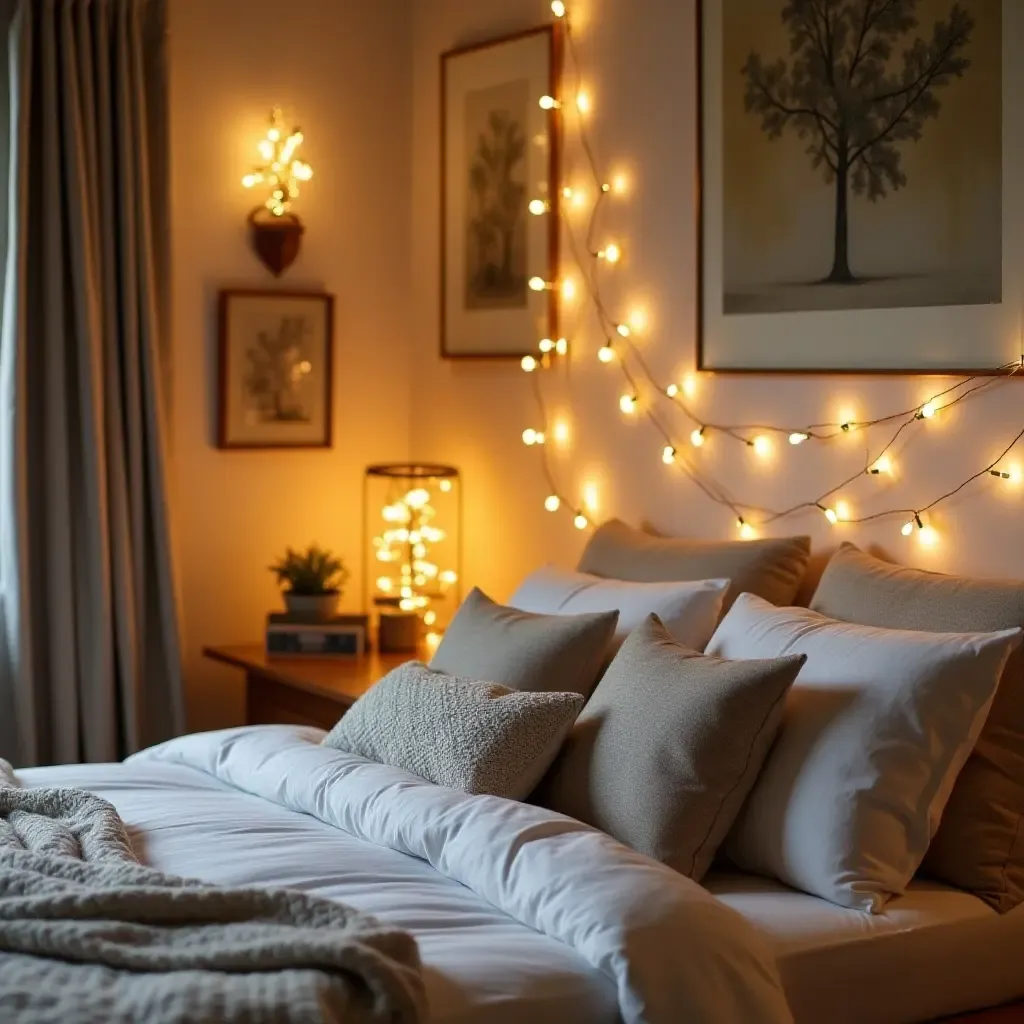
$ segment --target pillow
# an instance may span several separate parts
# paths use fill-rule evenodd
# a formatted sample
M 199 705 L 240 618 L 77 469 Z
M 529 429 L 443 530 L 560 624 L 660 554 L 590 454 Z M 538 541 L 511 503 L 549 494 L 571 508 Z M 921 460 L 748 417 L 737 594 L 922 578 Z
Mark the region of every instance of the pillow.
M 430 662 L 430 669 L 451 675 L 491 681 L 519 691 L 571 691 L 587 696 L 591 692 L 603 665 L 616 628 L 618 614 L 615 610 L 597 614 L 565 615 L 539 615 L 501 606 L 474 587 L 446 630 L 441 643 Z
M 944 882 L 973 893 L 1002 913 L 1024 901 L 1024 646 L 1011 654 L 979 741 L 957 779 L 939 827 L 921 869 Z M 811 604 L 814 609 L 834 618 L 876 626 L 927 631 L 990 631 L 1024 625 L 1024 582 L 960 578 L 898 567 L 861 552 L 851 545 L 842 545 L 827 567 Z
M 698 881 L 703 877 L 758 774 L 781 722 L 785 696 L 805 659 L 801 656 L 736 662 L 703 656 L 676 643 L 660 620 L 652 614 L 623 644 L 576 723 L 554 765 L 531 800 L 599 828 L 624 843 Z
M 1020 631 L 957 634 L 888 630 L 834 621 L 807 609 L 778 609 L 751 595 L 741 595 L 708 644 L 708 654 L 733 659 L 803 653 L 808 658 L 790 692 L 779 737 L 723 849 L 739 868 L 762 874 L 844 906 L 879 913 L 889 896 L 901 893 L 921 863 L 956 778 L 980 733 L 1009 653 L 1020 642 Z
M 371 688 L 347 712 L 323 741 L 325 745 L 375 761 L 405 769 L 433 783 L 472 794 L 489 794 L 519 801 L 526 797 L 549 766 L 583 705 L 583 696 L 573 693 L 521 693 L 496 684 L 453 677 L 433 672 L 420 662 L 410 662 L 393 670 Z
M 588 574 L 547 567 L 531 574 L 522 582 L 509 602 L 512 607 L 531 612 L 559 614 L 605 612 L 618 609 L 619 617 L 613 645 L 617 649 L 633 630 L 642 625 L 650 614 L 657 615 L 673 638 L 680 643 L 699 651 L 703 650 L 718 624 L 728 580 L 644 583 L 604 579 Z
M 590 538 L 577 567 L 579 571 L 603 577 L 640 582 L 652 582 L 728 578 L 731 582 L 724 601 L 727 610 L 741 592 L 753 593 L 774 604 L 785 605 L 793 602 L 810 558 L 810 537 L 804 537 L 712 542 L 655 536 L 632 528 L 619 520 L 610 520 L 597 529 Z

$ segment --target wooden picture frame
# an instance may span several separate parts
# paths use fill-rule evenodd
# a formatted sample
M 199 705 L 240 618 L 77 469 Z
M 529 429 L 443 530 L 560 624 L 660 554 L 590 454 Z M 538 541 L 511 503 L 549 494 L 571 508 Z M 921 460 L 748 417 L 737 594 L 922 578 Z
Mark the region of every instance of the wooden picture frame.
M 324 292 L 231 289 L 218 292 L 218 407 L 217 442 L 220 449 L 331 448 L 332 440 L 334 296 Z
M 1024 87 L 1024 71 L 1013 58 L 1013 41 L 1024 36 L 1024 8 L 1007 0 L 963 0 L 971 26 L 960 55 L 974 62 L 950 74 L 933 90 L 939 109 L 922 118 L 919 141 L 898 137 L 886 157 L 906 179 L 897 188 L 889 178 L 879 182 L 887 193 L 869 201 L 870 179 L 854 187 L 849 167 L 847 212 L 848 262 L 839 258 L 839 187 L 813 161 L 814 128 L 799 133 L 793 116 L 769 124 L 763 104 L 746 102 L 753 70 L 787 75 L 799 56 L 791 26 L 780 17 L 787 0 L 742 0 L 725 5 L 709 0 L 695 0 L 697 67 L 697 369 L 718 373 L 799 374 L 996 374 L 1021 357 L 1020 311 L 1024 303 L 1024 243 L 1008 227 L 1024 209 L 1024 188 L 1018 183 L 1024 152 L 1024 119 L 1014 98 Z M 951 17 L 952 0 L 927 0 L 916 13 L 915 23 L 892 40 L 885 74 L 897 75 L 915 38 L 929 45 L 936 22 Z M 947 237 L 958 219 L 969 226 L 956 245 Z M 851 303 L 825 301 L 827 291 L 842 292 L 843 283 Z M 837 266 L 852 271 L 855 283 L 833 278 Z M 951 152 L 960 162 L 951 168 L 934 154 Z M 826 205 L 835 228 L 834 247 L 825 223 Z M 799 251 L 801 231 L 816 251 Z M 955 194 L 970 210 L 955 210 Z M 827 187 L 837 198 L 822 198 Z
M 441 55 L 440 92 L 441 195 L 440 218 L 440 355 L 446 359 L 517 359 L 534 352 L 540 338 L 558 335 L 558 296 L 555 290 L 534 293 L 527 284 L 531 276 L 556 281 L 559 267 L 559 181 L 561 118 L 558 109 L 540 109 L 541 95 L 560 96 L 563 33 L 559 24 L 552 24 L 448 51 Z M 486 180 L 487 161 L 480 156 L 488 142 L 524 150 L 511 169 L 505 168 L 503 186 Z M 527 205 L 535 198 L 547 202 L 546 214 L 531 216 Z M 494 192 L 512 201 L 499 202 Z M 483 209 L 488 200 L 494 213 Z

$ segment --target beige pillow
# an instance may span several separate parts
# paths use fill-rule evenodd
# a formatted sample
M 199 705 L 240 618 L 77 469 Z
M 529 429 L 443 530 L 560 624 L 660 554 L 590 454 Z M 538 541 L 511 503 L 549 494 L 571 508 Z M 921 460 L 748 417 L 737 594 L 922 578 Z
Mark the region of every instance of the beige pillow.
M 878 628 L 838 621 L 804 608 L 777 608 L 750 594 L 743 594 L 723 620 L 707 648 L 708 654 L 735 659 L 777 657 L 784 654 L 806 654 L 807 660 L 789 694 L 780 734 L 722 850 L 741 869 L 771 877 L 842 906 L 877 913 L 891 896 L 901 894 L 923 860 L 958 775 L 979 737 L 1009 654 L 1021 641 L 1020 629 L 980 633 L 938 633 Z
M 529 613 L 497 604 L 475 587 L 460 607 L 430 663 L 432 670 L 466 678 L 492 681 L 519 691 L 571 691 L 587 696 L 594 687 L 615 633 L 618 611 L 572 615 L 553 615 Z
M 583 697 L 575 693 L 522 693 L 491 683 L 457 678 L 430 671 L 424 664 L 412 661 L 392 671 L 371 688 L 355 703 L 323 741 L 325 745 L 406 770 L 436 784 L 474 794 L 488 794 L 516 800 L 525 799 L 549 766 L 583 705 Z
M 574 727 L 555 763 L 531 800 L 599 828 L 620 841 L 694 879 L 701 880 L 754 783 L 782 719 L 785 696 L 805 659 L 801 656 L 735 662 L 704 656 L 675 642 L 657 616 L 652 615 L 625 640 Z
M 1007 662 L 994 703 L 977 745 L 957 779 L 939 827 L 921 870 L 954 886 L 972 892 L 999 911 L 1007 911 L 1024 901 L 1024 649 L 1018 649 Z M 961 578 L 905 568 L 881 561 L 845 543 L 829 563 L 811 603 L 813 609 L 837 619 L 890 628 L 951 632 L 992 631 L 1024 625 L 1024 582 Z
M 776 605 L 790 605 L 796 594 L 810 558 L 810 537 L 799 537 L 713 542 L 656 536 L 633 528 L 618 520 L 610 520 L 596 530 L 584 550 L 577 568 L 582 572 L 615 579 L 642 582 L 677 581 L 728 578 L 731 582 L 723 605 L 727 610 L 741 592 L 753 593 Z

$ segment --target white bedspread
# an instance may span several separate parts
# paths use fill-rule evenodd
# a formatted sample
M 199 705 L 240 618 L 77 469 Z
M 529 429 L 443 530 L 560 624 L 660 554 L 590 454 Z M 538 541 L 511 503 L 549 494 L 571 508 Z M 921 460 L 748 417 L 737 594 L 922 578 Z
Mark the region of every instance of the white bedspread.
M 486 797 L 469 797 L 425 783 L 412 775 L 318 746 L 318 730 L 255 727 L 184 737 L 137 755 L 121 766 L 74 766 L 23 771 L 27 785 L 81 785 L 110 799 L 131 827 L 140 858 L 160 869 L 226 883 L 290 885 L 340 899 L 416 934 L 423 957 L 432 1012 L 438 1021 L 592 1024 L 619 1019 L 664 1024 L 679 1022 L 783 1022 L 791 1019 L 773 961 L 762 939 L 743 919 L 700 887 L 593 830 L 540 808 Z

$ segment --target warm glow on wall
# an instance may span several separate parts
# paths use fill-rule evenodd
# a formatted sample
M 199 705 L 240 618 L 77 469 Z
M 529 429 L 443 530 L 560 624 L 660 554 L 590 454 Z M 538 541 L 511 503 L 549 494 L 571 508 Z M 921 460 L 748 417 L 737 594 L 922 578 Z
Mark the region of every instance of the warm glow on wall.
M 652 429 L 651 454 L 696 484 L 703 496 L 730 514 L 742 539 L 751 539 L 781 521 L 817 509 L 831 525 L 856 524 L 890 517 L 923 547 L 935 547 L 941 540 L 930 511 L 979 479 L 994 478 L 1008 487 L 1024 485 L 1021 468 L 1004 460 L 1024 437 L 1023 428 L 995 459 L 941 493 L 927 495 L 908 523 L 906 507 L 878 508 L 878 501 L 892 490 L 883 479 L 895 473 L 893 450 L 900 455 L 899 475 L 909 482 L 916 480 L 905 442 L 926 422 L 958 423 L 946 411 L 1001 377 L 1024 376 L 1024 358 L 968 376 L 939 391 L 918 392 L 916 406 L 896 411 L 866 410 L 864 399 L 845 385 L 828 399 L 835 416 L 826 422 L 723 422 L 704 395 L 699 411 L 689 404 L 698 395 L 698 377 L 693 372 L 666 382 L 660 374 L 659 359 L 647 351 L 650 341 L 676 344 L 676 337 L 660 338 L 657 322 L 652 332 L 648 307 L 623 305 L 604 289 L 635 284 L 621 278 L 632 266 L 611 267 L 642 250 L 643 239 L 607 237 L 604 213 L 621 198 L 626 206 L 633 187 L 633 168 L 615 167 L 610 175 L 601 167 L 589 134 L 590 117 L 573 117 L 570 127 L 579 134 L 580 150 L 592 186 L 562 184 L 563 209 L 588 209 L 590 220 L 566 219 L 561 228 L 579 276 L 551 281 L 533 278 L 530 288 L 553 291 L 566 303 L 578 297 L 588 302 L 587 332 L 596 326 L 597 338 L 588 336 L 582 350 L 622 376 L 617 405 L 624 418 L 640 419 Z M 786 508 L 765 508 L 759 495 L 737 495 L 714 476 L 724 446 L 741 444 L 767 467 L 777 455 L 799 461 L 805 473 L 824 465 L 830 469 L 816 500 L 801 481 Z M 571 86 L 565 93 L 540 99 L 545 110 L 574 106 L 581 115 L 594 111 L 591 81 L 574 40 L 577 5 L 553 0 L 552 15 L 563 20 Z M 545 508 L 555 503 L 573 514 L 575 526 L 584 530 L 592 518 L 557 494 L 557 483 L 545 458 L 545 472 L 551 488 Z M 524 362 L 524 369 L 556 370 L 567 365 L 549 357 L 554 343 L 546 338 L 540 345 L 541 361 Z M 543 411 L 544 395 L 540 379 L 532 380 Z M 860 503 L 859 493 L 871 504 L 858 513 L 850 500 Z M 698 458 L 690 448 L 703 448 L 710 439 L 714 444 Z M 855 449 L 865 458 L 850 469 Z M 814 447 L 822 453 L 819 461 L 806 453 Z M 854 443 L 828 447 L 848 436 Z M 864 481 L 864 475 L 878 479 L 873 488 Z M 537 204 L 530 212 L 547 212 Z M 544 423 L 532 428 L 543 434 Z M 922 385 L 935 388 L 934 380 Z

